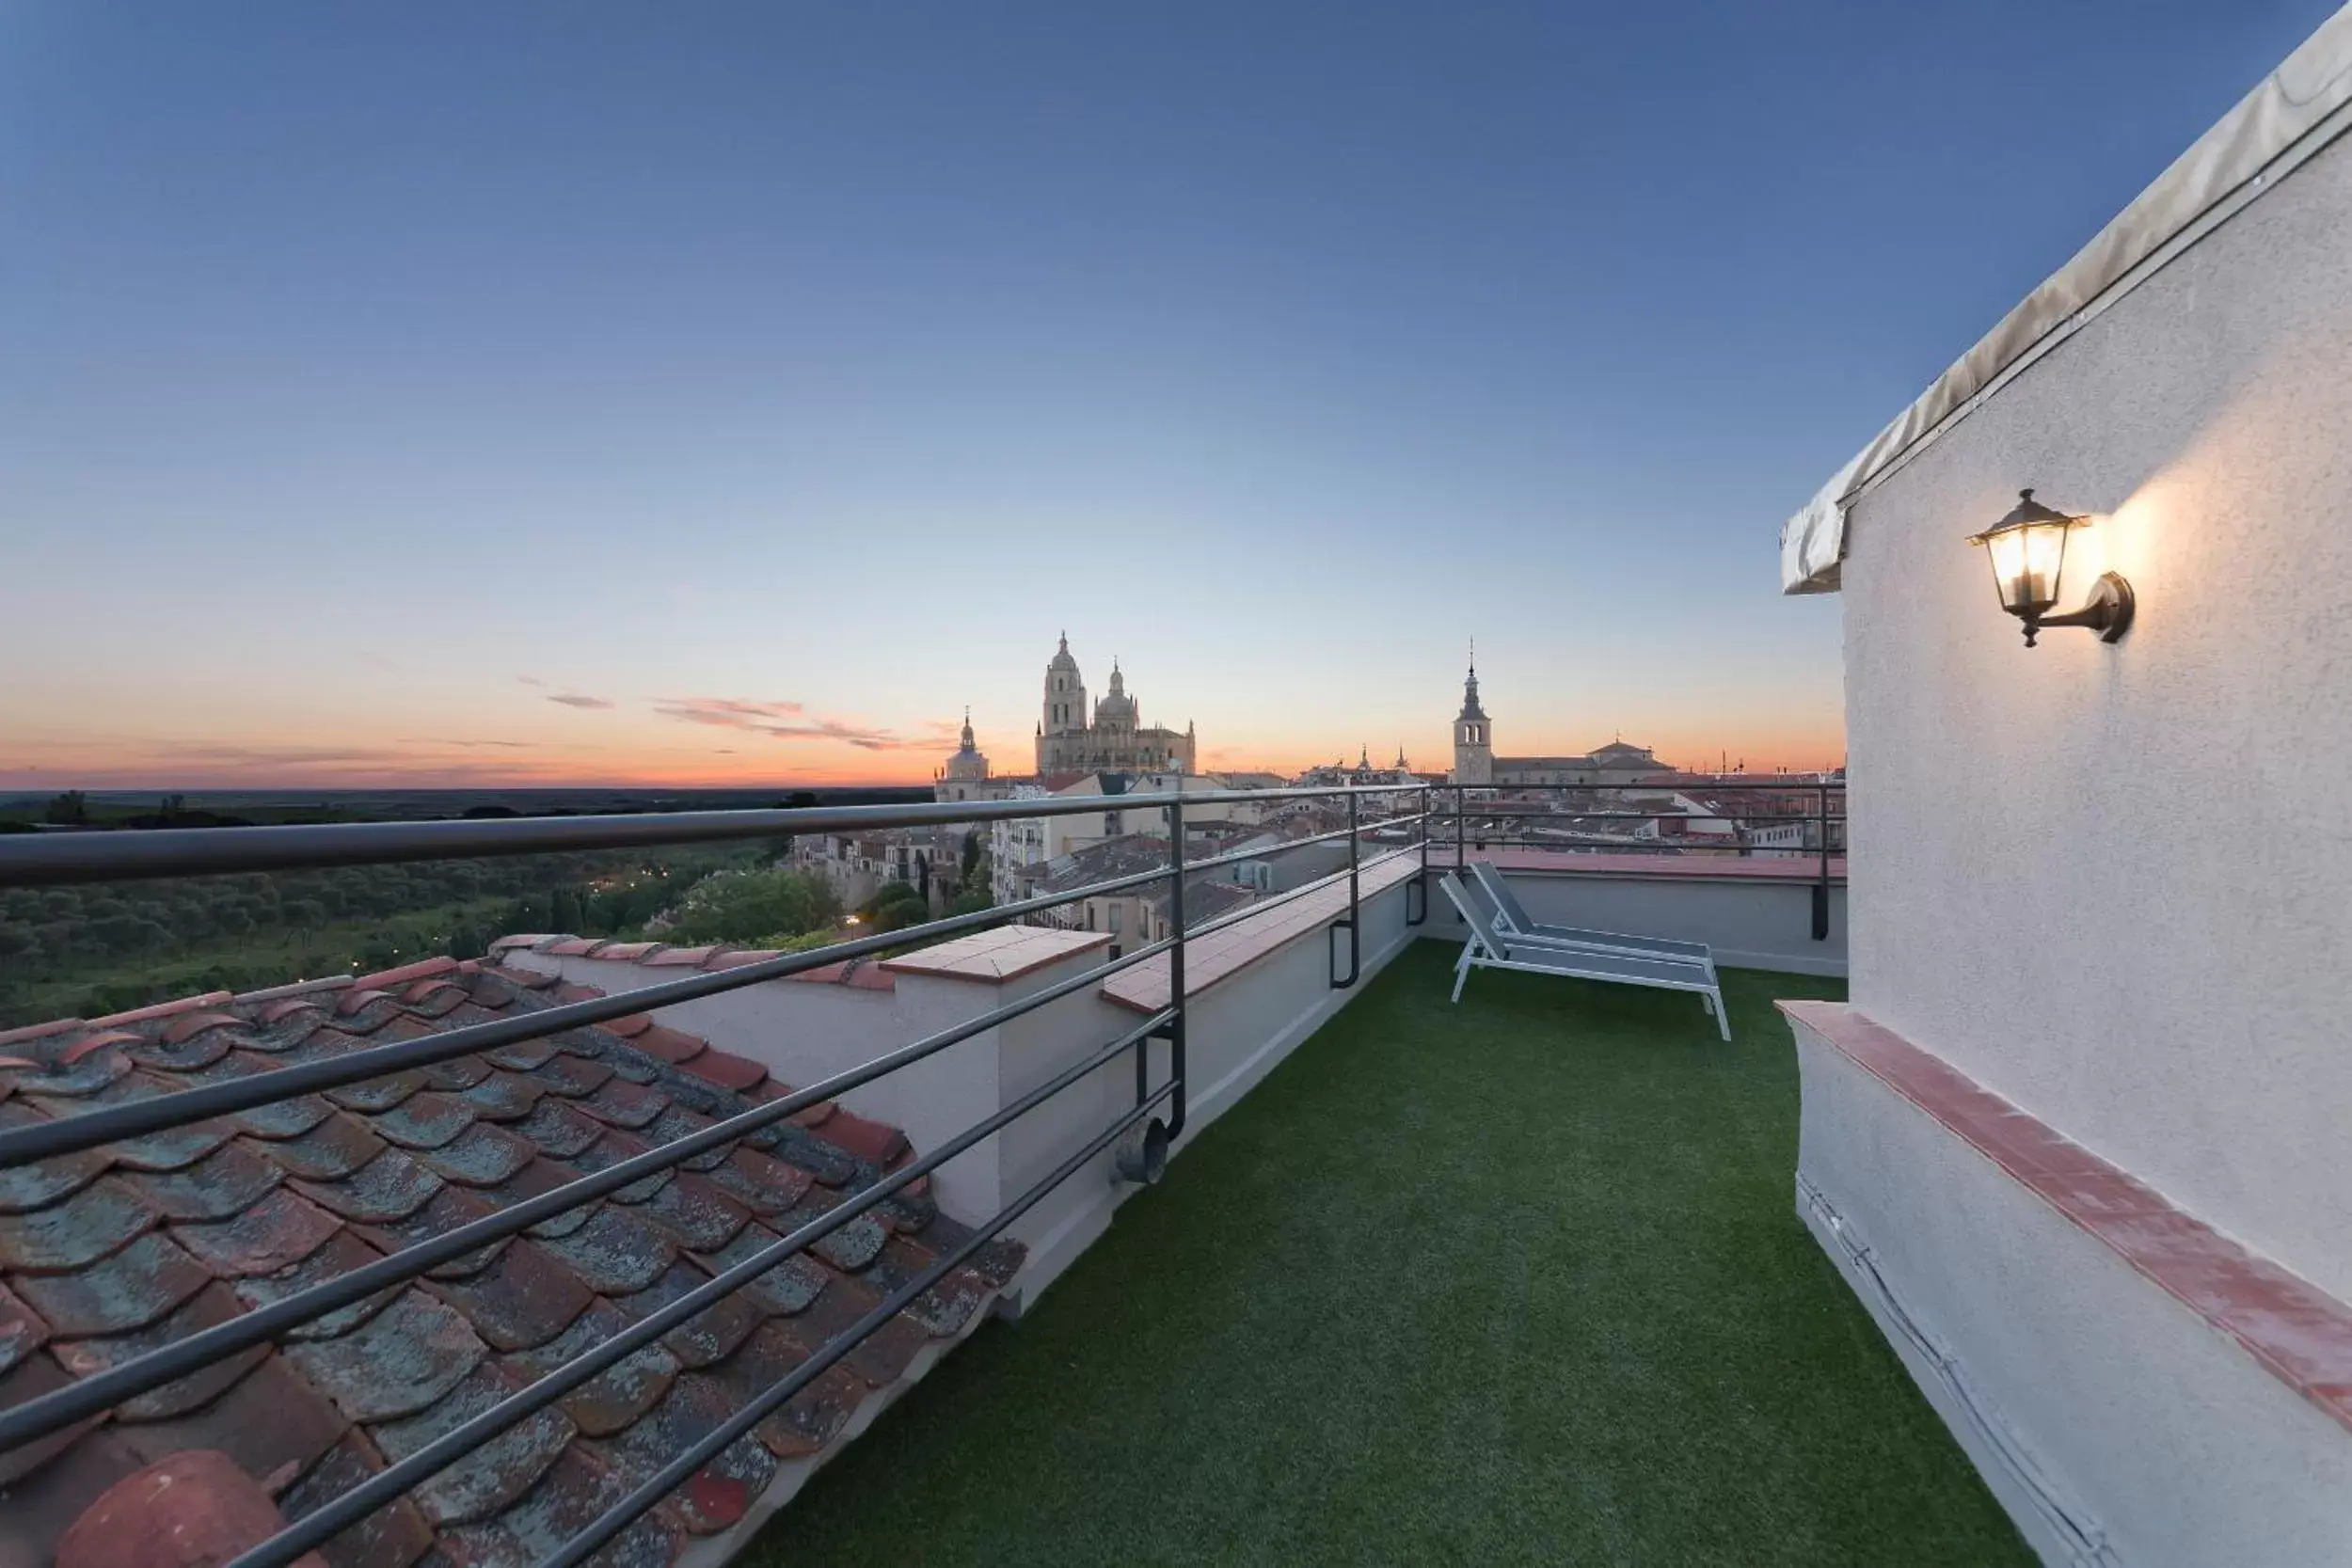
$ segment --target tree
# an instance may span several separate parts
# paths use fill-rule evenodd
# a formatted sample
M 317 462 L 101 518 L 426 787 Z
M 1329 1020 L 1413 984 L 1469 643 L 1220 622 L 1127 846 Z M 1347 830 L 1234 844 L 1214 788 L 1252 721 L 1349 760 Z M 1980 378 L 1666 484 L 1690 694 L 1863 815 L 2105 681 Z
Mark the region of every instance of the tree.
M 893 881 L 883 885 L 859 911 L 861 919 L 872 931 L 887 932 L 924 923 L 929 913 L 929 899 L 917 887 L 903 881 Z
M 461 960 L 482 958 L 486 951 L 486 944 L 480 931 L 469 923 L 461 923 L 451 934 L 446 946 L 448 956 Z
M 697 883 L 677 908 L 672 929 L 680 940 L 690 942 L 749 942 L 812 931 L 830 925 L 839 913 L 839 901 L 824 879 L 810 873 L 780 868 L 716 873 Z
M 48 802 L 43 818 L 52 825 L 82 825 L 87 821 L 87 806 L 86 793 L 77 789 L 59 794 Z
M 975 871 L 980 866 L 983 851 L 979 837 L 976 830 L 967 830 L 962 841 L 960 869 L 960 879 L 968 888 L 973 880 Z

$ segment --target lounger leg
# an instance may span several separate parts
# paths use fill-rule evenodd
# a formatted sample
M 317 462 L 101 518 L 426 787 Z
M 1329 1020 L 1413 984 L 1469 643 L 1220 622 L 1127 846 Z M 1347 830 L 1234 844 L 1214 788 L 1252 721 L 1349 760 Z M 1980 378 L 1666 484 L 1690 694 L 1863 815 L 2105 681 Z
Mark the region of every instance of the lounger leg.
M 1718 1022 L 1722 1039 L 1728 1044 L 1732 1037 L 1728 1025 L 1727 1016 L 1719 990 L 1712 994 L 1711 1010 Z
M 1451 1000 L 1457 1005 L 1464 987 L 1470 965 L 1471 950 L 1467 944 L 1463 956 L 1455 967 L 1455 978 Z

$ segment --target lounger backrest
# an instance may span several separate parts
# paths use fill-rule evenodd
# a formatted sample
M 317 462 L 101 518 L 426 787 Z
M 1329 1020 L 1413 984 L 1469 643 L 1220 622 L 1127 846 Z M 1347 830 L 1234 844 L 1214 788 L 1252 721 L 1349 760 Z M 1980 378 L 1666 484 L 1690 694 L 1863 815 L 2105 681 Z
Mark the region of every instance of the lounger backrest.
M 1507 884 L 1498 868 L 1490 862 L 1475 861 L 1470 863 L 1470 870 L 1480 888 L 1500 912 L 1501 921 L 1521 934 L 1533 933 L 1534 924 Z
M 1499 958 L 1506 956 L 1505 943 L 1497 930 L 1485 902 L 1475 890 L 1456 873 L 1448 872 L 1440 879 L 1440 885 L 1474 935 L 1489 954 Z

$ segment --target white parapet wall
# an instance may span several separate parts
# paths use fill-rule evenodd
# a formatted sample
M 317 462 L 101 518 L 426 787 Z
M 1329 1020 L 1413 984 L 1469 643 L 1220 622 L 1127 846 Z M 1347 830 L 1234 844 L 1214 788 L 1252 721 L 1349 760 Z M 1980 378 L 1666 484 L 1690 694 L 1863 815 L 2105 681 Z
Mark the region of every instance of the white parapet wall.
M 1804 1102 L 1796 1207 L 2031 1544 L 2048 1562 L 2119 1565 L 2352 1562 L 2352 1443 L 2341 1401 L 2317 1381 L 2352 1370 L 2352 1314 L 2243 1250 L 2013 1110 L 1985 1117 L 1987 1095 L 1967 1096 L 1939 1116 L 1896 1089 L 1836 1041 L 1857 1022 L 1846 1008 L 1790 1005 Z M 2035 1134 L 2027 1181 L 2002 1165 L 2020 1131 Z
M 1827 888 L 1828 931 L 1822 939 L 1813 937 L 1813 908 L 1818 877 L 1806 860 L 1712 859 L 1629 853 L 1598 855 L 1500 848 L 1484 854 L 1472 847 L 1467 858 L 1494 862 L 1532 917 L 1544 923 L 1708 943 L 1719 966 L 1833 976 L 1848 974 L 1846 872 L 1840 857 Z M 1463 930 L 1449 903 L 1433 887 L 1432 933 L 1461 941 Z M 1451 847 L 1432 863 L 1441 868 L 1451 861 Z
M 784 1082 L 803 1087 L 1105 966 L 1112 939 L 1104 934 L 1008 926 L 875 964 L 762 982 L 659 1009 L 656 1021 L 758 1063 Z M 1399 861 L 1367 878 L 1362 887 L 1357 986 L 1343 989 L 1348 938 L 1328 929 L 1347 910 L 1343 883 L 1284 901 L 1200 939 L 1187 986 L 1186 1111 L 1174 1157 L 1368 982 L 1416 933 L 1406 924 L 1410 865 Z M 1168 962 L 1164 955 L 1089 984 L 840 1095 L 849 1110 L 903 1130 L 917 1154 L 930 1151 L 1148 1022 L 1168 1001 Z M 1122 1054 L 951 1160 L 934 1174 L 933 1195 L 945 1212 L 968 1225 L 993 1217 L 1135 1105 L 1133 1057 Z M 1001 1303 L 1020 1310 L 1105 1230 L 1117 1207 L 1140 1189 L 1116 1178 L 1115 1150 L 1101 1154 L 1021 1216 L 1005 1233 L 1027 1246 L 1028 1261 Z M 746 956 L 544 939 L 504 950 L 502 961 L 617 995 Z M 1166 1085 L 1172 1067 L 1166 1040 L 1150 1042 L 1150 1085 Z

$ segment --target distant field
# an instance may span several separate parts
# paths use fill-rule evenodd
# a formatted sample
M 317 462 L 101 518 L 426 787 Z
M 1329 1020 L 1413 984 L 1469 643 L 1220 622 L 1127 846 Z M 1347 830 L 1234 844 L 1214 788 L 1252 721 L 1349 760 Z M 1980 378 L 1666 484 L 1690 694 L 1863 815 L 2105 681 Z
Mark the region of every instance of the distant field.
M 68 1017 L 89 1017 L 216 990 L 252 990 L 332 974 L 361 973 L 446 952 L 453 933 L 466 927 L 492 935 L 512 899 L 488 896 L 387 916 L 335 920 L 310 927 L 266 928 L 192 942 L 167 955 L 64 962 L 41 977 L 9 985 L 0 1005 L 0 1026 L 13 1026 Z
M 437 819 L 489 813 L 523 816 L 623 814 L 679 810 L 717 810 L 900 802 L 930 799 L 930 787 L 876 785 L 817 789 L 717 790 L 636 790 L 592 788 L 405 790 L 81 791 L 87 827 L 162 826 L 167 800 L 184 814 L 234 818 L 256 825 L 316 822 Z M 42 824 L 58 791 L 0 793 L 0 827 Z
M 579 852 L 45 888 L 9 888 L 0 869 L 0 1029 L 64 1017 L 92 1017 L 208 990 L 257 989 L 335 974 L 370 972 L 445 952 L 467 958 L 504 931 L 558 929 L 598 935 L 635 934 L 713 871 L 766 865 L 786 849 L 778 838 L 655 850 Z M 929 796 L 928 789 L 866 789 L 774 793 L 577 790 L 421 791 L 96 792 L 0 797 L 0 830 L 130 833 L 148 829 L 513 816 L 856 803 Z M 713 929 L 711 938 L 745 940 L 801 931 L 785 911 L 756 905 L 744 911 L 745 929 Z

